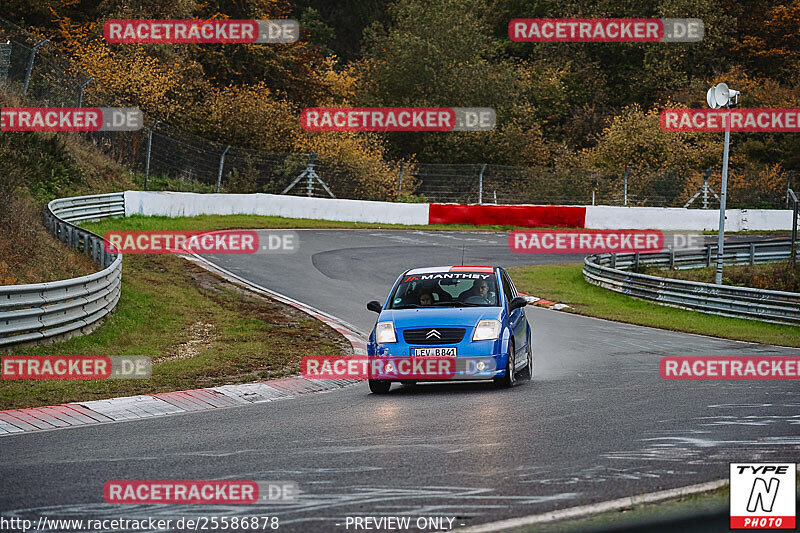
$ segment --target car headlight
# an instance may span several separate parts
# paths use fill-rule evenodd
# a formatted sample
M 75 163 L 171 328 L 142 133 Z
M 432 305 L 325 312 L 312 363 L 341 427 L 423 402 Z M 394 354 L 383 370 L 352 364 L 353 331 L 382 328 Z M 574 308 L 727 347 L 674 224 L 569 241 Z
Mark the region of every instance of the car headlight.
M 498 339 L 501 329 L 501 323 L 497 320 L 490 319 L 492 320 L 480 320 L 475 328 L 472 339 L 474 341 Z
M 395 331 L 393 326 L 393 322 L 388 321 L 386 322 L 381 322 L 377 323 L 376 328 L 376 339 L 378 343 L 392 343 L 397 342 Z

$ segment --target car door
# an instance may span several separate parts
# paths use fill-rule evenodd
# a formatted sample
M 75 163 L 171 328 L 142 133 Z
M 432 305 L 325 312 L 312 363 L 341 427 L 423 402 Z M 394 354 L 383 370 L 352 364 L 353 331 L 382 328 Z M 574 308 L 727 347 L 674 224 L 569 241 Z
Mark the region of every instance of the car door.
M 517 367 L 526 359 L 518 354 L 524 354 L 526 349 L 526 319 L 523 308 L 518 308 L 513 311 L 508 313 L 511 331 L 514 338 L 517 356 L 515 363 Z M 502 287 L 505 299 L 506 311 L 508 312 L 510 303 L 516 295 L 515 291 L 506 273 L 501 270 L 501 277 Z

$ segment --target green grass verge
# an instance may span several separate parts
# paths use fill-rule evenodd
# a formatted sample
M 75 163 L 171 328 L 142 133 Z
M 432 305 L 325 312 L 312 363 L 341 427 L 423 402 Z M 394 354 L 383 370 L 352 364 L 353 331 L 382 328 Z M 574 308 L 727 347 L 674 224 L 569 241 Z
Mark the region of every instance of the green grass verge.
M 566 533 L 601 530 L 605 529 L 636 525 L 653 522 L 673 520 L 695 515 L 703 515 L 728 511 L 729 503 L 729 486 L 714 490 L 655 503 L 640 504 L 614 511 L 597 514 L 582 518 L 566 520 L 555 522 L 529 525 L 507 530 L 516 533 Z
M 47 355 L 139 355 L 153 357 L 153 373 L 151 379 L 107 380 L 0 380 L 0 409 L 28 407 L 139 394 L 145 394 L 278 378 L 299 372 L 301 358 L 305 355 L 350 353 L 349 343 L 333 329 L 295 309 L 250 293 L 218 278 L 197 266 L 178 257 L 162 256 L 129 256 L 125 258 L 121 299 L 115 312 L 92 334 L 48 345 L 12 350 L 12 354 Z
M 800 327 L 775 324 L 712 315 L 659 305 L 648 301 L 627 296 L 587 283 L 582 276 L 582 264 L 563 264 L 511 268 L 510 273 L 518 289 L 529 294 L 570 305 L 574 313 L 628 323 L 665 329 L 739 340 L 796 347 L 800 346 Z
M 519 226 L 499 225 L 440 224 L 426 225 L 414 225 L 348 222 L 271 216 L 245 215 L 203 215 L 192 217 L 181 217 L 149 216 L 134 215 L 126 218 L 114 218 L 81 224 L 83 228 L 101 235 L 107 231 L 144 230 L 199 230 L 293 228 L 332 229 L 396 229 L 419 230 L 457 231 L 502 232 L 518 229 L 534 229 Z
M 234 229 L 293 229 L 297 228 L 322 229 L 393 229 L 451 231 L 504 232 L 515 230 L 554 229 L 580 229 L 552 226 L 526 227 L 527 226 L 497 225 L 445 224 L 417 225 L 353 222 L 252 215 L 203 215 L 191 217 L 177 217 L 132 215 L 124 218 L 114 218 L 81 224 L 84 228 L 99 234 L 112 230 L 118 231 L 133 230 L 211 230 Z M 746 231 L 739 234 L 779 234 L 784 232 Z
M 746 230 L 735 232 L 725 230 L 725 235 L 760 235 L 789 236 L 791 235 L 791 230 Z M 718 231 L 714 230 L 704 230 L 701 234 L 708 235 L 718 235 Z

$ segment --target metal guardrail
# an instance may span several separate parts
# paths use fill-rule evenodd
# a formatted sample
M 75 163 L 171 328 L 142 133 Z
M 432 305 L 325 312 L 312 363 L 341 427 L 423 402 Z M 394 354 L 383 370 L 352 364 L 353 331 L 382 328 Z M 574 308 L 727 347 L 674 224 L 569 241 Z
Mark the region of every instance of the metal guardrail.
M 681 269 L 710 266 L 716 261 L 717 245 L 708 245 L 703 249 L 654 253 L 600 254 L 590 255 L 584 259 L 583 275 L 587 282 L 621 293 L 653 301 L 657 303 L 717 315 L 788 324 L 800 324 L 800 293 L 795 293 L 664 278 L 635 272 L 642 266 Z M 771 241 L 733 244 L 726 243 L 723 254 L 724 264 L 754 264 L 778 261 L 791 258 L 791 241 Z
M 102 237 L 76 226 L 72 222 L 95 220 L 112 216 L 124 215 L 124 193 L 106 194 L 57 199 L 50 202 L 44 209 L 45 224 L 52 234 L 70 247 L 83 250 L 102 270 L 94 274 L 66 280 L 35 284 L 0 286 L 0 347 L 42 340 L 64 335 L 82 333 L 100 321 L 114 309 L 119 299 L 122 269 L 122 256 L 105 251 Z

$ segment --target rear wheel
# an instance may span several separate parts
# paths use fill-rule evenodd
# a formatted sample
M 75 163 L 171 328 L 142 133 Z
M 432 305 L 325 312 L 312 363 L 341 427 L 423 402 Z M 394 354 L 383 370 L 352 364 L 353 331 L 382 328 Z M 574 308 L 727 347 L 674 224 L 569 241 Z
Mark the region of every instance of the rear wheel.
M 384 394 L 388 393 L 391 387 L 391 381 L 385 380 L 379 380 L 369 379 L 369 387 L 371 392 L 375 394 Z
M 504 376 L 493 379 L 496 386 L 503 388 L 510 388 L 514 386 L 516 382 L 515 373 L 516 352 L 513 340 L 510 340 L 509 345 L 509 352 Z

